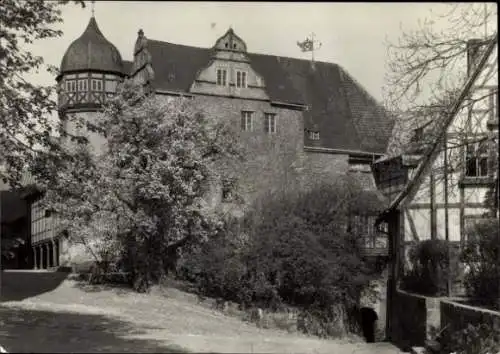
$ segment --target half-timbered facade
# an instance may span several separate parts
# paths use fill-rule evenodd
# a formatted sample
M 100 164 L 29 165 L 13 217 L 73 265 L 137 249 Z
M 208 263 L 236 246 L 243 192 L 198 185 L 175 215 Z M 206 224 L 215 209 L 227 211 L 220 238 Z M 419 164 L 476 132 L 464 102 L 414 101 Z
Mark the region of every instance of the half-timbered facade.
M 471 225 L 478 220 L 487 217 L 498 217 L 498 74 L 497 49 L 491 50 L 491 41 L 470 40 L 467 45 L 467 68 L 468 78 L 473 83 L 462 99 L 451 101 L 444 111 L 434 120 L 415 127 L 408 149 L 400 155 L 380 159 L 373 167 L 378 186 L 392 202 L 389 214 L 398 215 L 397 220 L 392 218 L 392 236 L 396 238 L 393 242 L 396 248 L 391 251 L 400 261 L 400 270 L 402 270 L 408 245 L 416 241 L 431 239 L 449 240 L 457 248 L 467 241 Z M 483 59 L 486 48 L 491 51 L 483 65 L 478 69 L 479 62 Z M 454 103 L 458 109 L 450 121 L 446 122 Z M 431 139 L 424 139 L 425 135 Z

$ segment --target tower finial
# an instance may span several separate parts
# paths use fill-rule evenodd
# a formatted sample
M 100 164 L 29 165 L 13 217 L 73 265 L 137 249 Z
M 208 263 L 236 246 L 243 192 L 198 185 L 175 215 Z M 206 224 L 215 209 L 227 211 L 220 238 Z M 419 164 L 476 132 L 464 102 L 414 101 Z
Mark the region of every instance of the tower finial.
M 91 16 L 94 17 L 95 17 L 95 0 L 92 0 L 91 3 Z

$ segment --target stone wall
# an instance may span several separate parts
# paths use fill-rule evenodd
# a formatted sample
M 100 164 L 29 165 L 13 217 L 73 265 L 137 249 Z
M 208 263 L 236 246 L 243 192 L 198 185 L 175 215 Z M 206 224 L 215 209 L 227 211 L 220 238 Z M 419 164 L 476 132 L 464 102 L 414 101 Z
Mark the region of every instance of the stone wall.
M 375 298 L 372 296 L 366 294 L 362 294 L 360 301 L 360 306 L 372 308 L 377 313 L 378 319 L 376 322 L 375 335 L 375 341 L 377 342 L 385 340 L 387 336 L 386 329 L 387 322 L 386 318 L 387 312 L 387 287 L 388 273 L 386 268 L 382 273 L 382 277 L 379 279 L 372 282 L 372 284 L 375 288 L 377 295 Z
M 246 203 L 250 203 L 258 197 L 280 189 L 293 190 L 307 188 L 322 182 L 332 181 L 336 176 L 347 173 L 349 167 L 347 154 L 334 154 L 311 152 L 304 151 L 304 127 L 302 111 L 296 109 L 278 108 L 265 101 L 200 95 L 193 98 L 194 104 L 209 117 L 214 117 L 230 123 L 237 133 L 245 151 L 246 161 L 237 168 L 240 189 Z M 241 111 L 253 111 L 253 132 L 241 131 Z M 276 134 L 267 134 L 264 129 L 264 113 L 276 113 Z

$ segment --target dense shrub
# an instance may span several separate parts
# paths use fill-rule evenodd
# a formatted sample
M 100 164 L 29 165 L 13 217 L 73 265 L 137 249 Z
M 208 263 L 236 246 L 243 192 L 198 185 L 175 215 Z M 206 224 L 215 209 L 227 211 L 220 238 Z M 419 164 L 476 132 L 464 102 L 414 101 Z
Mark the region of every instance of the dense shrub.
M 317 335 L 336 335 L 339 330 L 337 324 L 342 319 L 346 319 L 345 313 L 350 309 L 357 306 L 361 292 L 370 288 L 370 282 L 373 278 L 372 270 L 362 258 L 356 237 L 349 232 L 348 223 L 349 203 L 360 189 L 351 182 L 342 180 L 333 185 L 324 186 L 302 193 L 276 195 L 257 202 L 243 219 L 230 225 L 225 231 L 202 246 L 190 251 L 182 257 L 179 274 L 186 279 L 196 282 L 201 294 L 238 302 L 245 307 L 255 306 L 276 310 L 284 304 L 302 309 L 302 330 Z
M 471 297 L 476 303 L 488 306 L 496 305 L 499 298 L 499 273 L 498 269 L 499 265 L 498 260 L 499 245 L 498 241 L 499 235 L 499 223 L 498 219 L 486 219 L 475 224 L 468 232 L 468 241 L 461 254 L 461 260 L 466 264 L 466 273 L 464 279 L 464 284 L 467 295 Z
M 500 330 L 497 328 L 493 328 L 490 324 L 482 323 L 477 325 L 468 324 L 468 326 L 462 330 L 451 334 L 445 341 L 441 340 L 442 344 L 442 353 L 469 354 L 491 354 L 500 352 Z
M 445 295 L 447 291 L 447 283 L 449 259 L 448 241 L 433 239 L 435 240 L 427 240 L 416 243 L 409 251 L 408 267 L 402 277 L 400 286 L 404 290 L 424 295 Z

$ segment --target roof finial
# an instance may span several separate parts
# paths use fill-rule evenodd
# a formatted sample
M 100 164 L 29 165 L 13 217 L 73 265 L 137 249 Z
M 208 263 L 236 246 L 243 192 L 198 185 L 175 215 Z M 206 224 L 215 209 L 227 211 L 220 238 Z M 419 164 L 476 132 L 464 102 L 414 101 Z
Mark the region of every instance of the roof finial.
M 297 45 L 298 45 L 302 52 L 310 52 L 312 53 L 311 62 L 311 66 L 314 70 L 315 65 L 314 58 L 314 51 L 320 49 L 322 45 L 322 43 L 317 40 L 315 40 L 315 34 L 313 31 L 310 36 L 303 41 L 302 42 L 298 41 L 297 40 Z
M 95 17 L 95 0 L 92 0 L 91 3 L 91 17 Z

